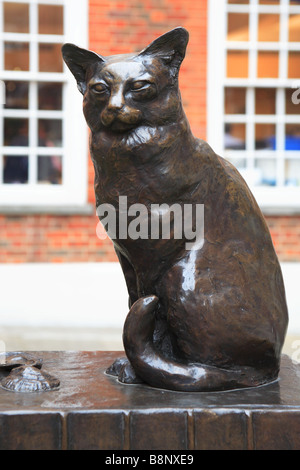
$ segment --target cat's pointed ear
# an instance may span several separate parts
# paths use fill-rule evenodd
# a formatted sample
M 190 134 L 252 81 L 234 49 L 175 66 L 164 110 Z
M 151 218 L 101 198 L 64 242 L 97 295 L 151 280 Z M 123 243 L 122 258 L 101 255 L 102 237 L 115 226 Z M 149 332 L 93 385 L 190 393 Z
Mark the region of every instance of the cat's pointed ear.
M 88 68 L 96 63 L 104 62 L 105 59 L 99 55 L 93 52 L 79 47 L 73 44 L 67 43 L 62 46 L 62 55 L 65 62 L 77 81 L 77 85 L 80 92 L 84 94 L 86 90 L 86 72 Z
M 189 38 L 189 34 L 187 30 L 182 27 L 178 27 L 159 37 L 155 40 L 148 46 L 139 53 L 139 56 L 155 56 L 162 60 L 167 65 L 174 70 L 175 75 L 178 73 L 181 63 L 184 59 Z

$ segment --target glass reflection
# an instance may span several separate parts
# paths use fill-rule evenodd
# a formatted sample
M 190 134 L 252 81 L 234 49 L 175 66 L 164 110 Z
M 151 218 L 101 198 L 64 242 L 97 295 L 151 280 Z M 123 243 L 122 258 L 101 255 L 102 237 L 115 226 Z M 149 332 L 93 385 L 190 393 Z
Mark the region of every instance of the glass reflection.
M 270 5 L 278 5 L 280 4 L 280 0 L 259 0 L 259 4 Z
M 62 147 L 62 121 L 58 119 L 38 119 L 38 124 L 39 146 L 44 147 Z
M 296 51 L 290 51 L 288 57 L 288 78 L 300 78 L 300 52 Z
M 290 186 L 300 186 L 300 160 L 298 159 L 287 159 L 285 163 L 285 185 Z
M 248 51 L 241 51 L 231 50 L 227 52 L 227 77 L 232 78 L 247 78 L 248 76 L 249 59 L 248 55 Z
M 226 124 L 225 127 L 225 132 L 224 139 L 225 149 L 238 150 L 245 150 L 246 146 L 245 142 L 246 138 L 246 125 L 244 124 L 237 124 L 233 123 L 235 124 Z
M 228 13 L 228 22 L 227 41 L 249 41 L 249 15 L 242 13 Z
M 28 98 L 29 86 L 28 82 L 16 81 L 5 81 L 5 90 L 6 94 L 4 107 L 8 109 L 28 109 Z
M 259 171 L 259 178 L 257 182 L 257 185 L 268 186 L 276 186 L 276 160 L 274 159 L 269 159 L 263 158 L 265 159 L 257 159 L 255 162 L 255 167 L 257 171 L 258 173 Z
M 62 110 L 62 83 L 38 83 L 38 110 Z
M 62 184 L 62 158 L 59 156 L 38 156 L 38 182 L 45 184 Z
M 271 149 L 273 150 L 275 146 L 275 138 L 276 128 L 274 124 L 256 124 L 255 129 L 255 148 L 256 150 L 265 149 Z
M 246 90 L 245 88 L 233 87 L 227 87 L 225 90 L 225 114 L 245 114 L 246 112 Z
M 279 53 L 270 51 L 259 51 L 257 61 L 257 74 L 258 78 L 278 78 L 279 68 Z
M 24 184 L 28 182 L 28 156 L 4 156 L 3 182 L 6 184 Z
M 3 5 L 3 15 L 4 23 L 3 28 L 4 32 L 27 33 L 29 33 L 29 6 L 28 4 L 4 2 Z
M 255 93 L 255 113 L 260 115 L 265 114 L 274 115 L 276 112 L 276 90 L 271 88 L 256 88 Z
M 289 41 L 292 42 L 300 42 L 300 14 L 296 14 L 294 15 L 290 15 L 289 20 Z
M 299 115 L 300 111 L 300 88 L 287 88 L 285 91 L 285 100 L 286 114 L 290 115 L 292 114 Z
M 28 146 L 28 119 L 12 118 L 4 118 L 4 146 Z
M 39 30 L 39 34 L 52 34 L 63 35 L 63 6 L 55 5 L 38 5 Z
M 24 42 L 4 42 L 4 66 L 5 70 L 20 71 L 29 71 L 29 44 Z
M 289 124 L 287 125 L 286 126 L 286 135 L 285 146 L 285 150 L 299 151 L 300 149 L 300 125 L 298 124 Z
M 267 41 L 274 42 L 278 42 L 280 37 L 280 16 L 277 14 L 259 14 L 258 33 L 258 40 L 262 42 Z
M 39 72 L 48 72 L 59 73 L 63 72 L 63 64 L 61 54 L 61 44 L 56 44 L 44 43 L 39 45 Z

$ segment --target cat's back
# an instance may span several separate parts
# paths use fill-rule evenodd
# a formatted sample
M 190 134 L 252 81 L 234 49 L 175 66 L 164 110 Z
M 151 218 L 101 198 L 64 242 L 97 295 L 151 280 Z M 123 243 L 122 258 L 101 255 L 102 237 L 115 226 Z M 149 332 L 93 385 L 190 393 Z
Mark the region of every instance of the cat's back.
M 201 167 L 199 181 L 201 181 L 198 194 L 199 202 L 204 204 L 207 224 L 211 222 L 215 227 L 222 226 L 224 237 L 226 234 L 226 229 L 229 232 L 233 231 L 237 236 L 241 234 L 241 238 L 254 236 L 256 240 L 261 237 L 270 241 L 270 235 L 263 215 L 250 189 L 242 176 L 236 168 L 227 160 L 216 154 L 206 141 L 199 139 L 195 139 L 195 146 L 197 157 L 201 163 Z M 228 233 L 231 239 L 233 237 Z

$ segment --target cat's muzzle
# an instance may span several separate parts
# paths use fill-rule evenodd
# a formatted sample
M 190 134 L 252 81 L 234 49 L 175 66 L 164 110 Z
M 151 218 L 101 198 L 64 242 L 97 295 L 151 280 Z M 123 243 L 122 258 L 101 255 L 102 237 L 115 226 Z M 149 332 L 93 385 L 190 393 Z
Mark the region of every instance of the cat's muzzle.
M 116 132 L 125 132 L 130 130 L 136 127 L 140 121 L 141 116 L 141 112 L 126 112 L 122 111 L 117 112 L 109 111 L 103 111 L 101 115 L 101 121 L 103 125 L 111 131 Z

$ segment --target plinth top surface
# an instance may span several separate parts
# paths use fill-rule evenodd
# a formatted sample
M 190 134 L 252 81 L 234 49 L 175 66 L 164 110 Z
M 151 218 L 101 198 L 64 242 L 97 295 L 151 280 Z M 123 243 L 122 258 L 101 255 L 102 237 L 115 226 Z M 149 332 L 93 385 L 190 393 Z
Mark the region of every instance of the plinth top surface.
M 18 410 L 38 412 L 81 410 L 89 411 L 118 410 L 191 409 L 214 408 L 260 409 L 271 408 L 277 409 L 300 408 L 300 364 L 296 364 L 287 356 L 282 356 L 281 368 L 278 381 L 256 388 L 235 390 L 231 391 L 202 393 L 196 392 L 179 392 L 157 389 L 142 384 L 130 385 L 120 384 L 116 378 L 106 375 L 105 371 L 116 358 L 124 356 L 124 352 L 78 351 L 63 351 L 61 352 L 29 352 L 34 356 L 43 360 L 42 369 L 57 377 L 60 381 L 60 388 L 51 391 L 30 393 L 10 392 L 0 387 L 0 413 Z

